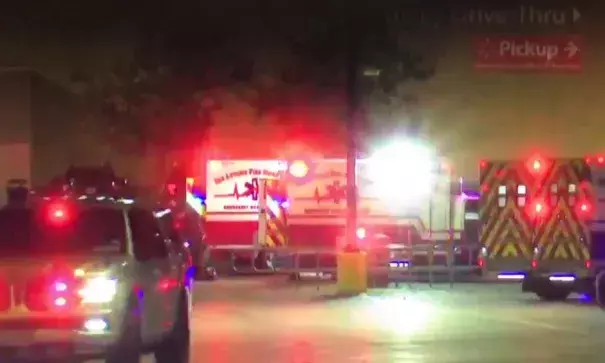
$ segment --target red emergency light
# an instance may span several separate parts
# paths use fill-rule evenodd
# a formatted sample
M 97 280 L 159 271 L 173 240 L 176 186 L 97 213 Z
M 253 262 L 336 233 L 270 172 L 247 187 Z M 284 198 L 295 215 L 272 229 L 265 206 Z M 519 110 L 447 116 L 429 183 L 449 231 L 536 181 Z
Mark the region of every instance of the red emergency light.
M 529 212 L 532 217 L 537 218 L 542 218 L 548 214 L 548 205 L 542 200 L 535 200 L 534 202 L 530 204 L 529 208 Z
M 592 160 L 596 161 L 596 164 L 601 165 L 605 164 L 605 156 L 601 155 L 598 155 L 594 157 L 594 159 L 591 157 L 586 157 L 586 163 L 590 164 L 591 163 L 594 161 Z
M 576 207 L 576 213 L 579 217 L 584 218 L 588 217 L 592 212 L 592 205 L 588 202 L 585 201 L 578 203 Z
M 527 163 L 527 167 L 532 174 L 541 174 L 545 171 L 547 167 L 547 163 L 545 159 L 538 155 L 536 155 L 529 159 Z
M 309 172 L 309 167 L 306 162 L 305 162 L 301 160 L 297 160 L 293 162 L 292 162 L 289 167 L 289 172 L 293 177 L 298 178 L 303 178 L 307 176 Z
M 65 203 L 59 202 L 54 202 L 48 206 L 47 213 L 47 217 L 50 222 L 54 224 L 61 224 L 69 220 L 70 216 L 69 213 L 69 209 Z

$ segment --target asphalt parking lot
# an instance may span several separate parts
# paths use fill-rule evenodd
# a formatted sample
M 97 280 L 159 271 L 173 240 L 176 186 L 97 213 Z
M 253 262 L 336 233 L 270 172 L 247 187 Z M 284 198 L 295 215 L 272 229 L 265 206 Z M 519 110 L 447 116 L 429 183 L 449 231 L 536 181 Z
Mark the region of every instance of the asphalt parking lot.
M 282 277 L 224 279 L 196 285 L 192 351 L 194 363 L 239 363 L 392 362 L 436 363 L 503 362 L 603 362 L 605 358 L 605 311 L 578 297 L 563 303 L 544 303 L 529 295 L 520 294 L 520 286 L 513 284 L 458 284 L 452 288 L 448 285 L 402 284 L 397 288 L 370 290 L 367 295 L 350 298 L 334 298 L 334 285 L 295 285 Z

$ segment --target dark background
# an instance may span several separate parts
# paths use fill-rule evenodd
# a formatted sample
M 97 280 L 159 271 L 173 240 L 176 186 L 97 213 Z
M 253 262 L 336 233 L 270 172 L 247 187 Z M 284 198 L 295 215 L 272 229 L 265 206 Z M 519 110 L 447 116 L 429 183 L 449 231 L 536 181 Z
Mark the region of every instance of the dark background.
M 300 141 L 323 154 L 342 154 L 344 147 L 347 45 L 352 37 L 360 41 L 360 68 L 372 65 L 383 70 L 379 78 L 362 79 L 358 86 L 363 97 L 364 135 L 375 143 L 394 130 L 414 131 L 433 139 L 463 176 L 474 178 L 477 159 L 519 157 L 538 147 L 556 155 L 574 155 L 598 152 L 601 147 L 601 81 L 605 78 L 600 61 L 604 56 L 598 24 L 603 6 L 596 3 L 546 2 L 526 3 L 500 2 L 461 2 L 454 5 L 441 2 L 332 2 L 223 1 L 215 3 L 185 1 L 165 3 L 120 2 L 15 4 L 0 13 L 0 67 L 0 103 L 4 112 L 1 137 L 3 143 L 28 142 L 32 145 L 32 180 L 42 183 L 70 162 L 89 163 L 111 159 L 123 172 L 150 177 L 158 172 L 157 155 L 169 151 L 199 167 L 201 156 L 208 152 L 223 157 L 241 157 L 255 152 L 257 158 L 283 150 L 283 141 Z M 513 72 L 480 73 L 473 69 L 472 36 L 489 34 L 582 34 L 587 45 L 582 72 L 572 74 Z M 581 22 L 563 24 L 495 24 L 477 16 L 469 22 L 468 12 L 515 9 L 522 5 L 582 12 Z

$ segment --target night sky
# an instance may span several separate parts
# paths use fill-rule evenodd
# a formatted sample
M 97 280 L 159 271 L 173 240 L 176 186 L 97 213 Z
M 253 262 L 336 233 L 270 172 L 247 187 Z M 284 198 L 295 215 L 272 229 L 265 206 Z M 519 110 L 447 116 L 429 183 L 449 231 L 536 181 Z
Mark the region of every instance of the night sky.
M 531 150 L 540 149 L 556 155 L 573 156 L 599 152 L 602 147 L 600 122 L 603 116 L 600 102 L 603 50 L 594 46 L 602 40 L 597 24 L 598 7 L 575 3 L 553 3 L 549 6 L 527 3 L 460 3 L 453 7 L 437 1 L 420 6 L 418 2 L 367 3 L 323 2 L 259 2 L 243 4 L 229 1 L 211 4 L 189 1 L 158 6 L 151 4 L 100 2 L 96 5 L 60 3 L 34 8 L 17 5 L 1 14 L 0 63 L 5 66 L 29 66 L 54 82 L 69 87 L 76 80 L 88 80 L 129 67 L 152 68 L 167 66 L 190 79 L 201 91 L 223 86 L 233 93 L 244 85 L 257 91 L 259 82 L 280 83 L 266 99 L 262 111 L 291 129 L 275 134 L 294 138 L 297 132 L 325 143 L 338 144 L 343 139 L 344 111 L 344 68 L 347 16 L 353 16 L 364 35 L 362 61 L 390 71 L 409 55 L 422 59 L 418 67 L 431 75 L 418 79 L 386 72 L 379 84 L 362 84 L 366 119 L 373 143 L 380 142 L 380 136 L 394 129 L 405 130 L 412 124 L 442 149 L 462 175 L 473 179 L 478 159 L 523 157 Z M 582 41 L 580 68 L 573 71 L 501 69 L 485 71 L 476 69 L 475 39 L 496 36 L 543 37 L 549 41 L 569 35 L 579 36 Z M 251 129 L 267 133 L 261 117 L 248 122 L 243 111 L 230 115 L 223 111 L 215 125 L 215 140 L 231 139 L 231 145 L 250 138 Z M 400 42 L 400 52 L 392 52 L 394 37 Z M 262 153 L 259 140 L 250 147 Z M 343 148 L 334 146 L 330 152 L 339 153 Z M 287 88 L 290 96 L 274 97 L 283 93 Z M 525 13 L 521 22 L 519 13 L 521 7 Z M 575 10 L 582 16 L 573 20 Z

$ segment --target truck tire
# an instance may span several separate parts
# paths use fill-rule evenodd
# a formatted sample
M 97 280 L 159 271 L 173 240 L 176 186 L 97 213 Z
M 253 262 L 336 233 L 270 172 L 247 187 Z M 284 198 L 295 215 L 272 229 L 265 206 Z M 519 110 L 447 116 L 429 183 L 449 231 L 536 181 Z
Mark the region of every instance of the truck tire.
M 189 306 L 186 293 L 184 293 L 180 300 L 177 314 L 177 318 L 174 324 L 173 329 L 169 335 L 154 349 L 155 363 L 188 363 L 190 360 L 190 331 Z
M 139 363 L 142 350 L 141 346 L 141 324 L 140 317 L 137 313 L 138 301 L 136 297 L 132 296 L 129 301 L 127 312 L 119 339 L 116 345 L 110 351 L 105 360 L 106 363 Z

